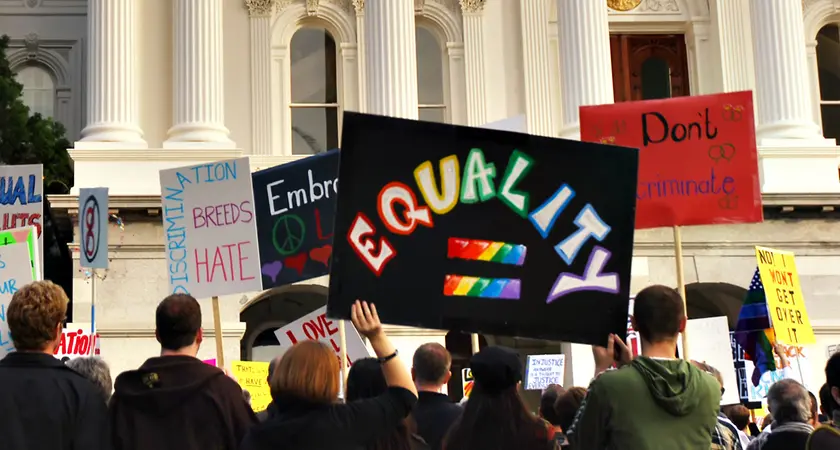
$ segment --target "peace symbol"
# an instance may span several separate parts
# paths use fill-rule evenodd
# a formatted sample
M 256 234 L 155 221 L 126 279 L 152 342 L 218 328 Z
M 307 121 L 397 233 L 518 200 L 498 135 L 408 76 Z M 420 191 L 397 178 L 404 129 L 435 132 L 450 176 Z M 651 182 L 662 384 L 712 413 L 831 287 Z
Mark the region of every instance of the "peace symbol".
M 287 214 L 278 218 L 274 225 L 272 232 L 272 240 L 275 248 L 278 253 L 283 256 L 289 256 L 295 254 L 303 244 L 306 233 L 306 227 L 304 221 L 299 217 L 293 214 Z M 278 228 L 283 234 L 283 240 L 278 240 Z

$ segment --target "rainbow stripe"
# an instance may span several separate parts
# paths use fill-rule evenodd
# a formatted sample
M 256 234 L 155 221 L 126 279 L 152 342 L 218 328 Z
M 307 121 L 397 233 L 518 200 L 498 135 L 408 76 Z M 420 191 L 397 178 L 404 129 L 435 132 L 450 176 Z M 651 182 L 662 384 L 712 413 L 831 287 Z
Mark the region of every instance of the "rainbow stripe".
M 520 299 L 521 281 L 517 279 L 476 277 L 456 275 L 446 275 L 444 285 L 444 296 L 450 296 L 473 297 L 485 298 L 506 299 Z
M 510 265 L 523 266 L 526 255 L 526 246 L 510 243 L 462 238 L 449 238 L 448 243 L 448 258 L 491 262 Z

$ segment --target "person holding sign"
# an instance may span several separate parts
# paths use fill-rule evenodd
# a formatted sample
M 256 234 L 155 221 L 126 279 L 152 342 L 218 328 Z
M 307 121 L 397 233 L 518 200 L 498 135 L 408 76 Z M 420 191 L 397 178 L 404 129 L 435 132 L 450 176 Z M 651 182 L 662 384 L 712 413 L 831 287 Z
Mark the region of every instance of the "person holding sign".
M 417 400 L 417 393 L 409 373 L 390 340 L 384 333 L 375 306 L 357 300 L 351 308 L 351 319 L 358 332 L 367 338 L 378 358 L 388 388 L 386 392 L 375 397 L 341 404 L 337 403 L 340 377 L 339 362 L 333 350 L 320 341 L 308 340 L 298 342 L 284 353 L 270 384 L 275 415 L 250 430 L 239 450 L 307 450 L 312 449 L 353 450 L 367 446 L 394 431 L 402 420 L 406 418 Z
M 49 281 L 37 281 L 24 286 L 19 286 L 5 312 L 12 340 L 16 351 L 7 355 L 0 363 L 0 409 L 3 413 L 0 428 L 3 450 L 31 450 L 35 449 L 68 450 L 109 450 L 107 412 L 105 403 L 94 385 L 53 356 L 61 337 L 63 324 L 67 311 L 68 299 L 62 288 Z

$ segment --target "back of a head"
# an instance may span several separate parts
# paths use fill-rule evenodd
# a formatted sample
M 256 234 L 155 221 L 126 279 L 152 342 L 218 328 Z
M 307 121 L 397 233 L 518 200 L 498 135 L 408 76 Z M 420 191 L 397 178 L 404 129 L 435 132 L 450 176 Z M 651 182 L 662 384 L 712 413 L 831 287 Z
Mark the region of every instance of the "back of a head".
M 277 356 L 272 359 L 269 364 L 268 369 L 268 374 L 267 379 L 270 385 L 270 383 L 272 378 L 280 361 L 282 358 L 282 356 Z
M 334 351 L 321 342 L 308 340 L 299 342 L 286 351 L 278 364 L 270 383 L 271 393 L 274 400 L 287 396 L 311 402 L 325 404 L 332 404 L 337 400 L 339 388 L 339 363 Z
M 451 367 L 451 356 L 447 349 L 438 343 L 426 343 L 417 348 L 413 356 L 412 367 L 416 382 L 423 384 L 434 385 L 438 386 L 446 383 L 446 379 Z
M 738 430 L 744 430 L 748 427 L 751 418 L 749 409 L 746 406 L 738 404 L 739 405 L 732 405 L 724 408 L 724 413 L 732 422 Z
M 723 378 L 721 373 L 717 369 L 706 363 L 692 360 L 691 363 L 693 365 L 704 372 L 712 376 L 717 381 L 723 391 L 724 383 Z
M 109 400 L 112 392 L 112 380 L 109 367 L 105 361 L 98 357 L 80 357 L 66 361 L 66 365 L 94 383 L 101 393 L 106 403 Z
M 14 346 L 19 351 L 43 351 L 58 339 L 62 322 L 65 321 L 69 299 L 63 289 L 50 281 L 36 281 L 20 288 L 13 296 L 6 312 L 6 319 Z
M 573 387 L 558 398 L 554 406 L 555 411 L 559 421 L 558 425 L 565 431 L 569 429 L 573 423 L 578 410 L 586 395 L 586 389 L 582 387 Z
M 798 381 L 791 379 L 782 379 L 771 386 L 767 394 L 768 407 L 773 417 L 774 421 L 780 424 L 789 423 L 807 423 L 811 416 L 811 401 L 807 390 Z
M 388 387 L 379 361 L 375 358 L 364 358 L 355 361 L 348 374 L 346 389 L 346 401 L 349 402 L 361 399 L 372 398 L 380 395 L 386 391 Z
M 540 400 L 539 413 L 541 417 L 553 425 L 558 426 L 558 418 L 555 412 L 554 406 L 558 398 L 565 393 L 565 389 L 561 386 L 556 384 L 551 384 L 543 390 Z
M 808 391 L 808 393 L 810 400 L 810 408 L 811 418 L 815 424 L 818 420 L 819 413 L 818 406 L 818 401 L 816 397 L 812 392 Z
M 156 310 L 156 336 L 163 349 L 175 351 L 194 344 L 201 326 L 202 317 L 200 305 L 195 298 L 187 294 L 172 294 L 161 301 Z
M 834 409 L 840 408 L 837 397 L 830 392 L 835 389 L 840 390 L 840 351 L 831 356 L 826 364 L 825 371 L 826 383 L 829 387 L 830 407 L 829 415 L 834 413 Z
M 828 383 L 824 383 L 821 387 L 819 391 L 819 401 L 820 403 L 819 408 L 822 413 L 827 416 L 831 416 L 833 410 L 836 409 L 835 403 L 831 393 L 831 387 Z
M 682 330 L 685 319 L 684 303 L 678 292 L 674 289 L 664 285 L 652 285 L 639 292 L 635 298 L 633 315 L 636 329 L 643 340 L 652 343 L 656 343 L 668 340 L 674 340 Z

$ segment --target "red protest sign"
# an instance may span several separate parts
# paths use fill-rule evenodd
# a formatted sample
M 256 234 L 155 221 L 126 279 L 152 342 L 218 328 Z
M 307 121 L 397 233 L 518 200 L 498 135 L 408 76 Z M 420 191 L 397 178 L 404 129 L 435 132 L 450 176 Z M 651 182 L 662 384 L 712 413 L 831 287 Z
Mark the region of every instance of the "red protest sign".
M 759 180 L 752 93 L 746 91 L 731 93 L 580 107 L 581 137 L 583 141 L 607 143 L 640 149 L 636 222 L 636 229 L 689 225 L 762 222 L 763 218 Z

